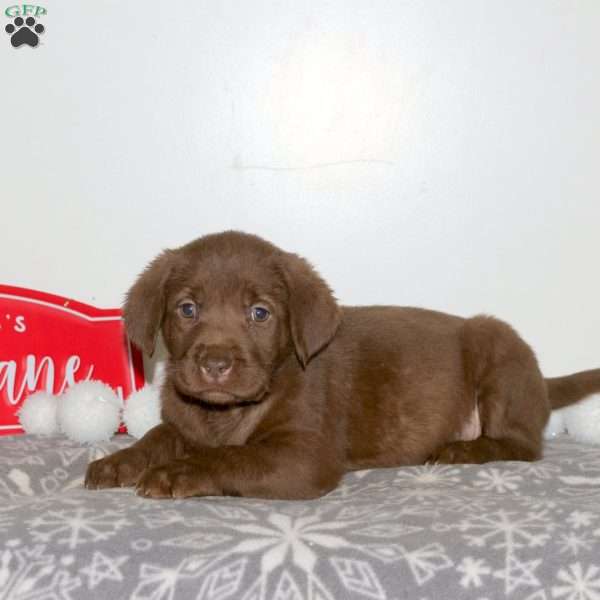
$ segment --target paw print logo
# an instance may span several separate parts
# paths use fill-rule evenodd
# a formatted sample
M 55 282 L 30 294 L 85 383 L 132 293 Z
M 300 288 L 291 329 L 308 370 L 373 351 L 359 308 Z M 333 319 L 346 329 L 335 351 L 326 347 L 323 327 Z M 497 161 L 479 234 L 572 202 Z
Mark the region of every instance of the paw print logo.
M 38 34 L 42 34 L 46 30 L 42 24 L 37 24 L 34 18 L 30 16 L 25 20 L 20 17 L 16 17 L 13 22 L 15 24 L 10 24 L 6 25 L 5 30 L 11 36 L 10 40 L 13 47 L 18 47 L 24 44 L 34 47 L 38 45 L 39 41 L 39 37 Z

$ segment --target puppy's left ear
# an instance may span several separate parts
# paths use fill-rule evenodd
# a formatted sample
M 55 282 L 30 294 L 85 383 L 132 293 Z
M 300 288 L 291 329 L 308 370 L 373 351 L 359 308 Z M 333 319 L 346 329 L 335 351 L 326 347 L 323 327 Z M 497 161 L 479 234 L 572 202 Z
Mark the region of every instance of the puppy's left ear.
M 171 270 L 173 250 L 166 250 L 151 262 L 127 293 L 124 309 L 124 319 L 127 333 L 132 342 L 149 355 L 153 354 L 158 333 L 163 321 L 165 306 L 165 285 Z
M 306 260 L 294 254 L 286 253 L 285 258 L 282 262 L 282 269 L 289 296 L 288 308 L 291 334 L 300 363 L 305 367 L 313 356 L 331 341 L 340 323 L 341 317 L 340 309 L 330 288 Z

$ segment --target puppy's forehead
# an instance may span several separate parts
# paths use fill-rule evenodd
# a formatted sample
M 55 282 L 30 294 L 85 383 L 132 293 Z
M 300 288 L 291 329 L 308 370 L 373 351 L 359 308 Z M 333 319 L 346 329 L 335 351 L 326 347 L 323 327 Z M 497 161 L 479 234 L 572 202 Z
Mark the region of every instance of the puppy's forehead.
M 242 251 L 225 251 L 217 247 L 204 248 L 200 246 L 188 249 L 182 253 L 174 271 L 173 283 L 178 287 L 190 288 L 205 294 L 222 294 L 229 298 L 247 295 L 259 296 L 263 295 L 279 297 L 285 295 L 285 286 L 277 266 L 276 254 L 246 249 Z

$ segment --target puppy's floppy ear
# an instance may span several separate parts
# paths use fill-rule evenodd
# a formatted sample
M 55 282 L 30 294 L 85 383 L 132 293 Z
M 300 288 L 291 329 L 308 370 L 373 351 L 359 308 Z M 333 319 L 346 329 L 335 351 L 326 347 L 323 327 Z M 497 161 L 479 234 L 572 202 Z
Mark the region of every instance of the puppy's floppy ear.
M 295 346 L 297 356 L 304 367 L 316 353 L 331 341 L 339 325 L 341 317 L 339 307 L 329 287 L 306 260 L 294 254 L 285 253 L 282 263 L 282 270 L 289 296 L 288 306 L 291 335 Z
M 124 320 L 128 336 L 134 343 L 149 355 L 153 354 L 157 335 L 163 320 L 165 307 L 165 292 L 164 287 L 171 270 L 173 251 L 167 249 L 150 263 L 127 293 L 124 308 Z

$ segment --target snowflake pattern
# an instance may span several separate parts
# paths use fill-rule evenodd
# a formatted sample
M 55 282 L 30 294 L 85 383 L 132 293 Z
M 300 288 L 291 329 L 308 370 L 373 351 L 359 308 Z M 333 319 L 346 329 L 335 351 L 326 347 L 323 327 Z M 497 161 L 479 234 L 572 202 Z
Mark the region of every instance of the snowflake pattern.
M 592 550 L 596 542 L 584 533 L 579 533 L 571 530 L 570 532 L 561 534 L 559 542 L 560 548 L 560 553 L 569 553 L 575 556 L 581 551 L 588 550 Z
M 127 556 L 123 556 L 112 558 L 98 551 L 95 551 L 90 564 L 79 571 L 87 577 L 88 585 L 88 589 L 94 589 L 101 583 L 105 581 L 111 581 L 122 582 L 124 577 L 120 567 L 130 558 Z
M 70 549 L 74 549 L 81 544 L 108 540 L 112 536 L 120 529 L 131 523 L 121 513 L 111 510 L 98 512 L 94 509 L 81 507 L 71 510 L 48 511 L 26 522 L 32 532 L 34 541 L 47 542 L 54 539 L 57 544 L 65 544 Z
M 587 511 L 575 510 L 568 516 L 566 520 L 572 527 L 572 529 L 577 530 L 581 528 L 589 529 L 597 519 L 598 515 L 592 512 Z
M 590 565 L 585 567 L 578 562 L 570 565 L 568 568 L 563 568 L 558 571 L 557 578 L 559 583 L 552 587 L 552 594 L 553 598 L 561 598 L 565 600 L 600 600 L 600 568 L 596 565 Z
M 293 519 L 287 515 L 275 513 L 267 517 L 268 525 L 244 524 L 237 525 L 236 529 L 241 533 L 247 534 L 248 538 L 235 546 L 231 551 L 237 553 L 250 553 L 258 551 L 262 551 L 261 568 L 262 572 L 269 572 L 283 564 L 289 553 L 293 563 L 306 572 L 313 572 L 318 556 L 311 546 L 319 546 L 327 548 L 342 548 L 348 545 L 347 541 L 335 533 L 348 525 L 344 522 L 323 522 L 317 517 L 304 517 Z
M 508 469 L 501 470 L 497 468 L 493 467 L 487 470 L 483 470 L 478 473 L 478 480 L 474 485 L 480 489 L 498 492 L 498 493 L 513 492 L 519 488 L 519 485 L 523 478 L 519 475 Z
M 400 600 L 404 598 L 526 598 L 530 600 L 600 600 L 600 487 L 595 483 L 600 469 L 600 447 L 582 446 L 567 438 L 550 441 L 545 460 L 535 463 L 493 463 L 489 465 L 426 465 L 396 469 L 365 470 L 347 475 L 338 488 L 322 499 L 306 502 L 265 501 L 240 498 L 195 498 L 175 501 L 142 499 L 127 488 L 89 492 L 81 484 L 87 462 L 131 443 L 129 436 L 117 436 L 110 442 L 85 447 L 64 438 L 0 437 L 0 600 L 119 598 L 170 600 Z
M 470 557 L 465 557 L 457 567 L 457 571 L 463 574 L 460 580 L 460 583 L 463 587 L 468 588 L 472 586 L 478 588 L 482 587 L 484 584 L 484 577 L 491 575 L 491 568 L 486 563 L 485 559 L 477 559 Z

